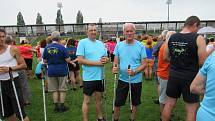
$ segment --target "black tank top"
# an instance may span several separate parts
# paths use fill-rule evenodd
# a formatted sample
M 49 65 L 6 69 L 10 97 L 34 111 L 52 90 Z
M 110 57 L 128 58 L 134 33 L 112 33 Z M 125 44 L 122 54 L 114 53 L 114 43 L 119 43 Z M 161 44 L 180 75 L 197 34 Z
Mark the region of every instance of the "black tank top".
M 170 56 L 170 77 L 174 77 L 182 79 L 190 80 L 192 81 L 197 73 L 198 73 L 199 68 L 198 53 L 198 49 L 196 41 L 198 36 L 198 34 L 194 33 L 176 33 L 170 37 L 168 44 Z

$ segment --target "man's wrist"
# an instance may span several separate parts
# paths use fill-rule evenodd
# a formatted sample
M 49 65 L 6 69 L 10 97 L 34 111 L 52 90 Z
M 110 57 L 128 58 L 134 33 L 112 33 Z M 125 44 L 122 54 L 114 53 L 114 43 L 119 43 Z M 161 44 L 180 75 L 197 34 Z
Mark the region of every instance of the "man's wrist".
M 137 70 L 132 71 L 134 72 L 134 75 L 137 74 Z
M 13 71 L 12 67 L 8 67 L 8 71 L 11 72 L 9 71 Z

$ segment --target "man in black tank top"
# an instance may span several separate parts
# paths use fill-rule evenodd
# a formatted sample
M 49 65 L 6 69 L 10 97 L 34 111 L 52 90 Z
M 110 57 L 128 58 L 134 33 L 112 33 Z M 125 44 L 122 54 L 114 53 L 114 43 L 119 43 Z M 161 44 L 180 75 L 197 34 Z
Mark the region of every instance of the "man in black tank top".
M 166 93 L 168 97 L 163 111 L 162 114 L 162 121 L 169 121 L 171 117 L 170 116 L 172 111 L 176 104 L 178 97 L 179 99 L 182 93 L 184 103 L 185 101 L 186 117 L 186 121 L 195 121 L 196 119 L 196 113 L 199 103 L 199 96 L 191 93 L 190 90 L 190 85 L 192 81 L 198 72 L 199 68 L 199 66 L 203 64 L 204 61 L 207 56 L 206 51 L 206 44 L 204 38 L 201 36 L 196 34 L 197 31 L 200 24 L 200 21 L 198 17 L 194 16 L 190 16 L 185 22 L 183 30 L 179 33 L 177 33 L 171 36 L 168 42 L 165 46 L 164 53 L 164 59 L 170 61 L 170 65 L 169 78 Z

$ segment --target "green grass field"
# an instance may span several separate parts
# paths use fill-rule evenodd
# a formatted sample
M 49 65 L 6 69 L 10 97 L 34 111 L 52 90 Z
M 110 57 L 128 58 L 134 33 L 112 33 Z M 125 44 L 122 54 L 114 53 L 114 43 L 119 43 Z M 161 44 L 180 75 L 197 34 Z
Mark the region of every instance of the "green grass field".
M 80 121 L 82 120 L 82 116 L 81 107 L 83 98 L 82 89 L 79 89 L 76 91 L 69 90 L 67 93 L 67 96 L 65 104 L 70 108 L 68 112 L 62 113 L 54 113 L 53 110 L 54 106 L 52 102 L 52 98 L 51 93 L 46 94 L 47 117 L 47 121 Z M 145 81 L 144 79 L 143 83 L 142 94 L 142 104 L 139 106 L 136 121 L 159 121 L 160 115 L 159 110 L 159 106 L 153 103 L 153 99 L 157 99 L 156 88 L 156 84 L 154 80 L 152 81 Z M 31 105 L 26 107 L 27 113 L 31 120 L 32 121 L 44 121 L 43 107 L 42 92 L 42 84 L 41 80 L 35 79 L 29 81 L 29 83 L 32 95 Z M 107 99 L 107 108 L 108 120 L 106 121 L 111 121 L 112 113 L 112 109 L 113 89 L 114 77 L 111 72 L 111 64 L 109 64 L 105 67 L 106 77 L 106 87 L 107 95 L 106 93 Z M 174 114 L 173 121 L 184 121 L 185 113 L 181 99 L 180 99 L 175 110 L 174 109 Z M 128 120 L 130 116 L 130 112 L 128 100 L 127 99 L 126 105 L 122 107 L 121 112 L 120 121 L 128 121 Z M 91 100 L 89 118 L 90 121 L 96 121 L 96 116 L 94 100 L 92 97 Z

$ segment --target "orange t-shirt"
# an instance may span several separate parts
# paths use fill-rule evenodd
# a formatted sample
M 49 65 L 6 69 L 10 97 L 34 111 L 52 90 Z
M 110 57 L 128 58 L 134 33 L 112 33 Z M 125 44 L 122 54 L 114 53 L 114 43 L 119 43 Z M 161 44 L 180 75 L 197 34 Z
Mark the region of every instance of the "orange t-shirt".
M 158 63 L 157 74 L 159 77 L 163 79 L 168 80 L 169 76 L 169 66 L 170 66 L 169 62 L 168 62 L 164 60 L 163 59 L 164 48 L 164 44 L 163 44 L 160 49 L 159 51 L 158 58 Z

